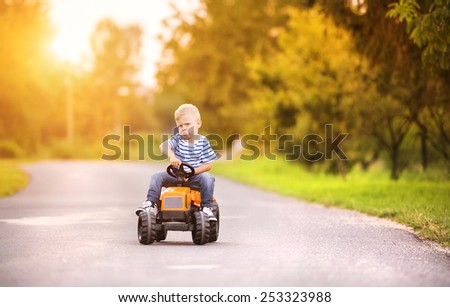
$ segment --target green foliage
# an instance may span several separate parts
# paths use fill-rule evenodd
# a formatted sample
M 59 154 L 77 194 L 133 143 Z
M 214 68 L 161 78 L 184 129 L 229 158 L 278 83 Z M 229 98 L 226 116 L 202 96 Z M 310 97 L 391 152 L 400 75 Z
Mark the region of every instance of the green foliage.
M 104 135 L 121 130 L 122 125 L 136 125 L 138 129 L 155 128 L 157 124 L 150 109 L 148 94 L 144 92 L 136 78 L 141 62 L 140 51 L 142 30 L 134 25 L 120 27 L 110 20 L 101 21 L 92 35 L 92 42 L 94 58 L 92 62 L 84 62 L 78 66 L 58 59 L 53 53 L 50 48 L 54 32 L 50 25 L 46 4 L 42 1 L 0 0 L 0 83 L 0 135 L 2 156 L 14 157 L 24 155 L 28 157 L 44 156 L 64 158 L 92 156 L 88 149 L 97 147 Z M 73 117 L 73 127 L 68 124 L 68 113 Z M 74 142 L 68 134 L 72 128 L 74 132 Z M 69 101 L 73 101 L 73 111 L 69 112 Z
M 322 135 L 324 124 L 333 124 L 334 131 L 351 133 L 343 146 L 351 155 L 348 163 L 331 161 L 326 168 L 346 174 L 345 168 L 360 163 L 366 167 L 380 157 L 387 159 L 390 163 L 392 179 L 397 179 L 405 168 L 414 163 L 411 152 L 419 149 L 411 147 L 419 137 L 423 140 L 420 150 L 424 170 L 428 164 L 427 158 L 437 152 L 448 162 L 448 115 L 445 110 L 449 95 L 440 84 L 444 84 L 449 78 L 430 69 L 423 69 L 420 60 L 420 51 L 409 38 L 402 25 L 386 17 L 389 1 L 361 0 L 357 5 L 347 1 L 333 1 L 333 6 L 326 1 L 293 1 L 268 2 L 242 1 L 203 1 L 203 9 L 192 16 L 174 16 L 178 23 L 173 29 L 173 35 L 165 41 L 165 59 L 171 59 L 161 64 L 158 77 L 159 89 L 155 99 L 157 112 L 171 127 L 173 110 L 182 102 L 194 102 L 202 110 L 204 126 L 208 132 L 219 133 L 226 136 L 232 133 L 261 133 L 268 124 L 278 134 L 290 134 L 296 141 L 285 149 L 291 152 L 304 136 L 313 133 Z M 414 4 L 403 16 L 414 14 Z M 321 6 L 311 7 L 312 2 Z M 260 10 L 253 10 L 257 4 Z
M 131 125 L 136 132 L 163 130 L 170 133 L 173 126 L 173 111 L 180 103 L 193 102 L 202 110 L 203 133 L 218 133 L 225 137 L 233 133 L 260 133 L 269 124 L 276 133 L 293 135 L 296 142 L 308 133 L 322 133 L 324 124 L 333 124 L 335 133 L 346 132 L 351 133 L 343 145 L 351 160 L 347 163 L 330 162 L 325 168 L 334 171 L 360 163 L 365 167 L 379 159 L 390 161 L 392 177 L 397 178 L 402 170 L 414 166 L 421 159 L 423 169 L 433 163 L 450 166 L 449 90 L 450 71 L 421 65 L 421 58 L 428 47 L 436 55 L 442 55 L 448 38 L 447 1 L 401 1 L 389 7 L 391 0 L 340 1 L 312 0 L 241 0 L 203 0 L 201 9 L 189 16 L 178 12 L 166 23 L 172 34 L 164 39 L 165 47 L 158 73 L 158 84 L 153 100 L 146 89 L 142 89 L 135 78 L 139 69 L 142 32 L 138 25 L 120 26 L 111 20 L 100 21 L 92 36 L 93 61 L 79 66 L 68 65 L 54 58 L 49 50 L 52 34 L 45 5 L 40 1 L 0 1 L 0 67 L 0 140 L 11 140 L 28 155 L 42 150 L 43 155 L 69 157 L 85 151 L 81 147 L 95 147 L 109 133 L 120 134 L 122 125 Z M 67 112 L 74 117 L 74 141 L 71 145 L 70 128 Z M 15 155 L 19 151 L 8 145 L 9 155 Z M 411 41 L 412 32 L 423 41 Z M 73 112 L 68 112 L 69 101 L 73 101 Z M 399 17 L 407 23 L 391 18 L 386 15 Z
M 56 138 L 48 141 L 45 146 L 41 146 L 33 156 L 33 158 L 40 159 L 100 159 L 102 151 L 101 141 L 96 142 L 83 140 L 78 140 L 72 144 L 70 144 L 64 139 Z
M 109 132 L 119 132 L 123 124 L 129 121 L 133 121 L 133 118 L 129 118 L 129 109 L 132 113 L 136 108 L 130 108 L 135 100 L 143 101 L 138 97 L 137 92 L 139 84 L 135 78 L 142 61 L 141 56 L 141 41 L 142 31 L 139 26 L 133 25 L 121 27 L 109 19 L 104 19 L 98 23 L 91 37 L 91 44 L 94 55 L 93 68 L 85 77 L 83 86 L 89 92 L 91 96 L 86 98 L 86 115 L 94 119 L 96 123 L 93 127 L 87 123 L 86 130 L 90 129 L 95 131 L 94 135 L 99 139 L 105 134 Z
M 389 17 L 393 18 L 398 17 L 401 22 L 406 21 L 411 21 L 416 18 L 418 17 L 418 12 L 420 8 L 419 4 L 414 0 L 401 0 L 399 1 L 400 2 L 388 4 L 391 9 L 391 10 L 387 12 L 386 16 Z M 411 29 L 409 29 L 410 33 Z
M 248 107 L 249 97 L 249 91 L 254 85 L 246 65 L 249 59 L 258 54 L 265 54 L 272 48 L 274 41 L 273 35 L 277 32 L 277 28 L 285 23 L 286 19 L 284 15 L 280 14 L 286 5 L 292 3 L 300 4 L 307 1 L 270 1 L 266 0 L 220 1 L 206 0 L 202 1 L 203 9 L 192 16 L 185 17 L 180 13 L 174 17 L 178 25 L 172 29 L 172 36 L 165 41 L 165 48 L 158 75 L 159 91 L 156 96 L 155 101 L 161 117 L 167 119 L 167 125 L 171 125 L 173 120 L 172 113 L 179 104 L 187 102 L 195 103 L 202 109 L 204 129 L 211 132 L 220 133 L 224 135 L 242 131 L 242 127 L 254 118 L 252 108 Z M 168 25 L 175 24 L 168 21 Z
M 445 170 L 434 170 L 436 181 L 419 173 L 408 172 L 405 176 L 406 178 L 395 182 L 388 179 L 388 174 L 384 171 L 375 169 L 368 173 L 355 169 L 349 173 L 345 180 L 338 176 L 322 173 L 312 173 L 297 164 L 288 163 L 281 158 L 275 161 L 261 159 L 249 162 L 240 160 L 215 164 L 212 172 L 268 190 L 322 204 L 355 210 L 372 215 L 391 219 L 411 227 L 423 237 L 436 241 L 446 246 L 450 246 L 450 210 L 448 206 L 448 200 L 450 196 L 450 183 L 448 175 Z
M 448 124 L 450 117 L 447 110 L 450 99 L 450 92 L 441 84 L 448 84 L 450 80 L 448 71 L 438 67 L 440 65 L 423 66 L 421 59 L 424 53 L 410 38 L 402 23 L 385 15 L 400 14 L 404 19 L 413 18 L 417 15 L 416 20 L 422 18 L 424 13 L 417 11 L 417 1 L 402 1 L 389 7 L 392 2 L 387 0 L 366 0 L 357 2 L 365 4 L 355 15 L 355 8 L 356 2 L 344 1 L 336 1 L 332 6 L 325 0 L 315 2 L 322 4 L 322 9 L 335 20 L 337 24 L 344 27 L 350 31 L 360 53 L 368 59 L 372 72 L 369 78 L 376 84 L 378 93 L 385 102 L 393 101 L 401 108 L 399 112 L 391 112 L 389 104 L 383 102 L 379 107 L 385 109 L 387 114 L 392 114 L 399 118 L 394 121 L 390 120 L 382 120 L 383 133 L 373 134 L 387 151 L 392 166 L 391 171 L 393 178 L 397 178 L 401 167 L 398 161 L 405 159 L 399 154 L 406 148 L 403 140 L 411 134 L 410 128 L 417 126 L 421 131 L 414 136 L 423 140 L 420 150 L 423 170 L 427 168 L 428 162 L 428 152 L 434 151 L 440 154 L 439 160 L 445 161 L 450 172 L 450 163 L 448 151 L 450 131 Z M 447 28 L 449 23 L 442 18 L 443 14 L 439 18 L 435 16 L 430 19 L 439 23 L 433 23 L 433 27 L 440 27 L 433 30 L 431 26 L 427 29 L 430 46 L 434 46 L 433 40 L 444 42 L 449 39 Z M 435 6 L 431 1 L 420 2 L 421 10 L 428 9 L 430 13 L 439 7 L 447 11 L 448 1 L 437 1 Z M 397 13 L 392 13 L 392 8 L 396 9 Z M 371 116 L 364 119 L 373 120 Z
M 12 141 L 4 140 L 0 140 L 0 158 L 10 158 L 8 159 L 15 158 L 21 158 L 25 156 L 25 154 L 22 148 L 16 143 Z
M 31 150 L 44 139 L 47 119 L 45 110 L 50 110 L 54 108 L 56 103 L 56 97 L 52 90 L 54 85 L 58 86 L 58 72 L 53 65 L 49 52 L 51 30 L 44 6 L 41 1 L 2 1 L 0 3 L 0 62 L 0 139 L 7 139 L 12 140 L 25 150 Z
M 253 110 L 257 120 L 251 122 L 255 131 L 265 123 L 272 123 L 276 132 L 280 134 L 288 134 L 294 136 L 295 140 L 300 140 L 307 135 L 313 133 L 324 137 L 324 126 L 332 123 L 334 134 L 349 133 L 352 137 L 342 145 L 346 150 L 353 151 L 352 159 L 358 160 L 375 149 L 376 144 L 373 140 L 366 142 L 364 147 L 357 154 L 355 150 L 359 141 L 357 136 L 367 135 L 372 126 L 367 124 L 367 120 L 360 120 L 363 111 L 372 112 L 371 116 L 378 126 L 380 119 L 373 111 L 380 99 L 367 76 L 371 73 L 365 60 L 355 52 L 352 39 L 348 32 L 336 26 L 331 18 L 327 17 L 316 8 L 305 10 L 290 8 L 286 10 L 288 21 L 286 28 L 280 29 L 276 40 L 278 48 L 268 57 L 258 56 L 249 64 L 256 86 L 250 90 Z
M 28 183 L 29 179 L 28 175 L 22 170 L 18 167 L 18 163 L 11 160 L 4 159 L 0 159 L 0 197 L 8 196 L 12 195 L 22 189 Z
M 389 5 L 390 9 L 385 16 L 392 18 L 397 18 L 401 22 L 406 22 L 408 32 L 411 38 L 418 47 L 422 48 L 422 61 L 440 68 L 449 69 L 450 53 L 450 0 L 444 0 L 424 1 L 419 4 L 416 0 L 400 0 Z

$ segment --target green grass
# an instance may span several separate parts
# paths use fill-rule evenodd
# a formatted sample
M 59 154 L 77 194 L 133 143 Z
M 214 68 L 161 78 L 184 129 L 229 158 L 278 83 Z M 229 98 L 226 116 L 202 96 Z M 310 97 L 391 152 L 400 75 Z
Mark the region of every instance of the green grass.
M 19 191 L 26 186 L 29 180 L 27 173 L 22 170 L 18 168 L 19 162 L 12 160 L 4 160 L 0 159 L 0 197 L 9 196 Z
M 255 161 L 216 162 L 212 172 L 252 185 L 271 191 L 326 205 L 356 210 L 367 214 L 390 219 L 411 227 L 422 237 L 433 240 L 445 246 L 450 247 L 450 183 L 448 179 L 434 180 L 428 175 L 424 176 L 407 174 L 398 181 L 390 181 L 388 172 L 382 171 L 372 171 L 368 172 L 354 171 L 349 174 L 345 180 L 339 176 L 320 173 L 313 173 L 305 170 L 298 164 L 285 162 L 280 160 L 272 161 L 262 159 Z

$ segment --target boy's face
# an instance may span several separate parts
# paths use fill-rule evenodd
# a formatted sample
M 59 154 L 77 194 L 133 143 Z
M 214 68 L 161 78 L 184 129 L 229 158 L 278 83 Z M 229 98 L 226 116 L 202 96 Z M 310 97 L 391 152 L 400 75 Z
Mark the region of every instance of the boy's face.
M 199 129 L 201 125 L 199 120 L 197 120 L 194 116 L 190 115 L 185 115 L 176 120 L 176 122 L 179 132 L 179 133 L 183 138 L 184 139 L 188 140 L 193 138 L 194 136 L 198 134 L 198 129 Z

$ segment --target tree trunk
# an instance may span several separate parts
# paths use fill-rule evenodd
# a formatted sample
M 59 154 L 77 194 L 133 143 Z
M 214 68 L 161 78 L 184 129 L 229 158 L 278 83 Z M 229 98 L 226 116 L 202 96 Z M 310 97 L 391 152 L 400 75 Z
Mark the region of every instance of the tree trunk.
M 338 168 L 339 172 L 341 176 L 344 179 L 342 180 L 346 180 L 347 170 L 345 163 L 346 162 L 341 159 L 339 159 L 337 160 Z
M 421 136 L 421 162 L 423 171 L 426 171 L 428 164 L 427 144 L 427 131 L 422 129 Z
M 393 147 L 390 151 L 391 161 L 391 177 L 390 175 L 391 180 L 398 180 L 399 178 L 399 168 L 398 153 L 398 149 L 397 147 Z

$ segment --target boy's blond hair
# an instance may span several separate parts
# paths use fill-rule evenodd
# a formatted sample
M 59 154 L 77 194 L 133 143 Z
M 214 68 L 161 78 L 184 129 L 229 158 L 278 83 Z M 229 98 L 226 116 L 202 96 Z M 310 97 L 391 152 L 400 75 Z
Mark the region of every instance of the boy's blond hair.
M 196 121 L 197 120 L 200 124 L 201 120 L 201 118 L 200 113 L 198 109 L 195 105 L 191 104 L 182 104 L 182 105 L 178 107 L 179 108 L 175 111 L 174 118 L 175 116 L 175 121 L 177 121 L 184 116 L 188 115 L 192 115 Z

